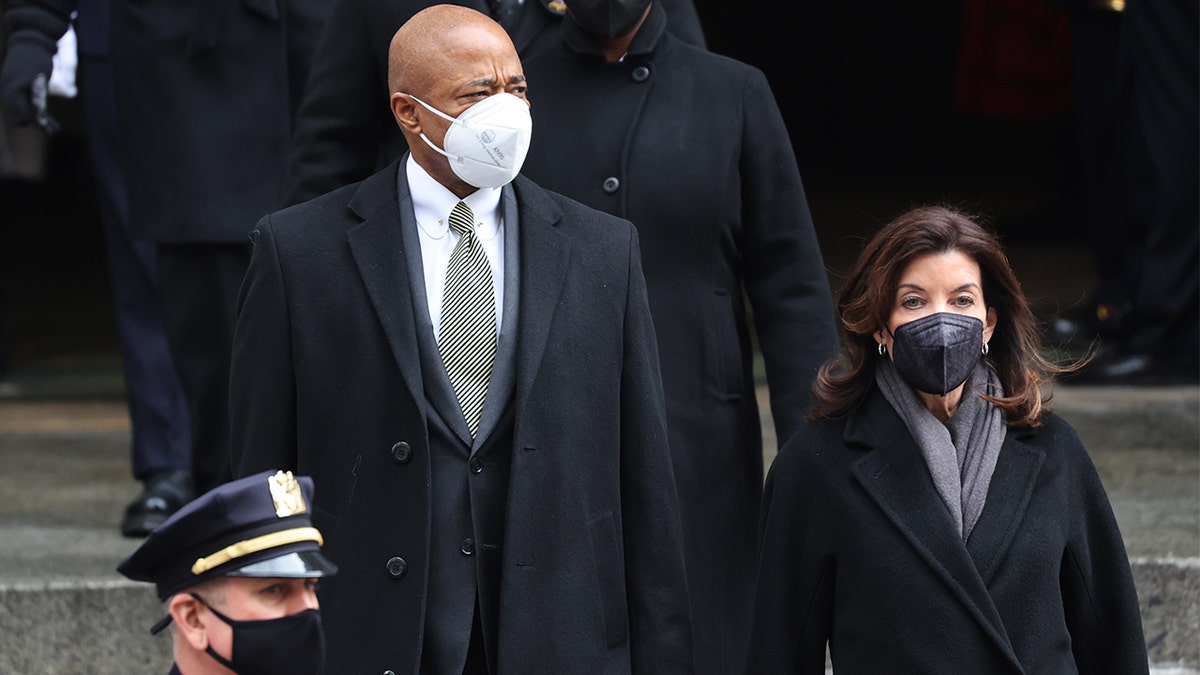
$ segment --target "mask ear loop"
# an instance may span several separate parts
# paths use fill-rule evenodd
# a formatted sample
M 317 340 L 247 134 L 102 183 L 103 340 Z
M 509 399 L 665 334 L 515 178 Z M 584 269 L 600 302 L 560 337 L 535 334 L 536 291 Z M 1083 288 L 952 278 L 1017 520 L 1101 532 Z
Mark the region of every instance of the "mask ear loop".
M 409 97 L 434 114 L 448 121 L 452 124 L 457 123 L 456 118 L 451 117 L 444 113 L 429 105 L 414 95 L 408 94 Z M 435 146 L 423 131 L 418 135 L 429 147 L 438 153 L 450 159 L 451 155 L 441 148 Z
M 238 623 L 242 623 L 229 618 L 214 608 L 198 595 L 194 592 L 188 593 L 206 607 L 220 620 L 233 628 Z M 222 665 L 232 671 L 236 672 L 235 664 L 231 660 L 224 657 L 217 653 L 210 643 L 204 650 L 209 656 Z

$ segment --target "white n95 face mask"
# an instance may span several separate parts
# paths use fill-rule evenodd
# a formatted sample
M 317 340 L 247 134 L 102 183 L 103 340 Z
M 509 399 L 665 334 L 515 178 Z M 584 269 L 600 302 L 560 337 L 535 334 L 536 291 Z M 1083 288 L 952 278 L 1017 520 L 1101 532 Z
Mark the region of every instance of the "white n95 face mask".
M 519 172 L 527 155 L 531 137 L 532 122 L 528 104 L 522 99 L 509 93 L 499 93 L 487 97 L 471 106 L 454 118 L 430 106 L 416 97 L 409 95 L 428 110 L 452 123 L 444 138 L 444 149 L 436 147 L 423 132 L 419 136 L 433 149 L 448 158 L 451 169 L 460 179 L 477 188 L 496 188 L 511 182 Z

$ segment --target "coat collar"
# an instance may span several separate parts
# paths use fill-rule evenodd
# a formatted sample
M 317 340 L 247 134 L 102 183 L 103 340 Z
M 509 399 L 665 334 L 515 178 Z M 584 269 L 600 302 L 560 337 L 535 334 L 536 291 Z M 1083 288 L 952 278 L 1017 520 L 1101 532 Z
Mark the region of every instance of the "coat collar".
M 1023 519 L 1045 454 L 1025 442 L 1030 430 L 1008 429 L 989 488 L 987 504 L 968 542 L 964 544 L 936 490 L 917 445 L 902 420 L 874 385 L 864 402 L 848 416 L 843 438 L 848 445 L 864 448 L 865 454 L 851 465 L 856 479 L 922 558 L 964 604 L 1016 667 L 1020 667 L 995 604 L 987 587 Z
M 521 297 L 519 301 L 516 354 L 516 411 L 524 410 L 544 354 L 556 312 L 562 310 L 559 300 L 567 277 L 570 249 L 569 239 L 560 231 L 559 225 L 563 215 L 561 209 L 541 187 L 519 175 L 513 184 L 518 206 L 519 258 L 521 262 L 519 273 Z

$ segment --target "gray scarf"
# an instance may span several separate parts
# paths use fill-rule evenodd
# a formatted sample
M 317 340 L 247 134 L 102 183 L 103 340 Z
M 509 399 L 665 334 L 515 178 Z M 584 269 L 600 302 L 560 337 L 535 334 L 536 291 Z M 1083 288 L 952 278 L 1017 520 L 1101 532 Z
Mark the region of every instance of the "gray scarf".
M 915 390 L 903 380 L 890 360 L 885 357 L 880 359 L 876 372 L 876 382 L 885 397 L 903 420 L 921 451 L 937 490 L 966 541 L 981 514 L 1006 430 L 1000 409 L 978 395 L 984 391 L 996 396 L 1003 396 L 1002 389 L 995 373 L 981 361 L 967 380 L 959 406 L 946 424 L 942 424 L 926 407 Z

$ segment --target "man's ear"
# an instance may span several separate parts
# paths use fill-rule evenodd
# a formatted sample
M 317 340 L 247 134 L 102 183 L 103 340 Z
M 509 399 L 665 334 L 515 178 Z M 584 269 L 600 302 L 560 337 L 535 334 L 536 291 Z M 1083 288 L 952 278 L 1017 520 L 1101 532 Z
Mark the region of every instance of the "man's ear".
M 397 124 L 404 130 L 414 135 L 419 135 L 421 131 L 420 124 L 414 109 L 418 104 L 408 95 L 401 92 L 392 92 L 390 99 L 390 106 Z
M 196 651 L 204 651 L 209 643 L 207 627 L 207 622 L 211 619 L 211 615 L 202 611 L 202 603 L 187 593 L 178 593 L 169 600 L 168 611 L 174 624 L 177 637 L 187 641 Z

